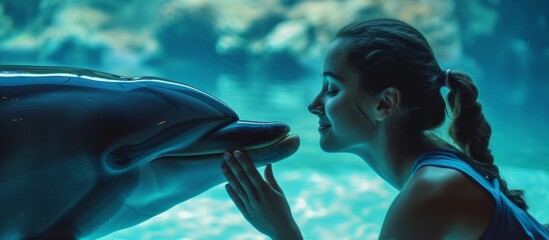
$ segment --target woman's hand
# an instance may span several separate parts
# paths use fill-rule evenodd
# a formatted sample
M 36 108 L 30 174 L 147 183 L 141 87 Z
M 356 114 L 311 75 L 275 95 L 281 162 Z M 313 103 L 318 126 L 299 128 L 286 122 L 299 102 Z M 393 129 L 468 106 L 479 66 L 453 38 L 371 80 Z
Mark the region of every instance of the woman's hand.
M 232 154 L 228 151 L 224 155 L 225 163 L 222 167 L 222 171 L 229 182 L 225 186 L 230 197 L 246 219 L 259 231 L 273 239 L 302 239 L 299 229 L 292 216 L 290 208 L 281 188 L 276 181 L 274 177 L 271 164 L 267 165 L 265 169 L 265 177 L 267 181 L 263 179 L 249 158 L 240 151 L 236 151 Z

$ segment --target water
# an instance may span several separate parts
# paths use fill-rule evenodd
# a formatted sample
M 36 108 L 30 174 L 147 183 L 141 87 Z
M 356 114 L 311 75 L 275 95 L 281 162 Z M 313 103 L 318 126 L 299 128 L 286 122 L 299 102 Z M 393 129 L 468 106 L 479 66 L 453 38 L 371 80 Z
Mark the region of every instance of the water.
M 59 65 L 90 68 L 122 75 L 153 75 L 191 84 L 212 94 L 228 104 L 245 120 L 287 122 L 302 141 L 299 152 L 274 166 L 275 175 L 289 200 L 294 216 L 306 239 L 376 239 L 386 212 L 397 192 L 370 170 L 362 160 L 350 154 L 326 154 L 318 146 L 317 118 L 308 112 L 306 107 L 320 88 L 319 69 L 324 33 L 317 30 L 318 40 L 309 43 L 312 47 L 306 48 L 298 44 L 284 46 L 272 41 L 270 50 L 256 49 L 254 43 L 236 48 L 240 38 L 250 42 L 276 32 L 275 27 L 285 12 L 275 14 L 270 18 L 262 18 L 263 25 L 244 32 L 248 15 L 269 13 L 252 11 L 256 6 L 271 6 L 275 1 L 229 1 L 241 7 L 243 18 L 235 18 L 220 6 L 215 13 L 226 18 L 225 24 L 213 30 L 191 14 L 181 16 L 176 13 L 186 4 L 206 4 L 210 1 L 153 1 L 152 6 L 143 1 L 128 1 L 127 9 L 148 9 L 137 14 L 106 1 L 85 1 L 69 4 L 62 1 L 44 1 L 29 10 L 8 0 L 0 2 L 4 6 L 0 31 L 0 64 Z M 549 223 L 549 149 L 548 124 L 549 82 L 538 66 L 548 66 L 549 52 L 548 32 L 538 26 L 546 26 L 548 14 L 539 10 L 545 2 L 531 3 L 541 7 L 515 6 L 509 1 L 489 4 L 472 1 L 437 1 L 436 9 L 422 8 L 430 1 L 418 1 L 416 7 L 395 5 L 393 1 L 386 1 L 380 13 L 405 19 L 434 19 L 432 23 L 420 25 L 433 45 L 442 65 L 471 73 L 479 87 L 485 113 L 493 128 L 491 147 L 502 174 L 512 189 L 524 189 L 533 216 L 543 223 Z M 101 239 L 267 239 L 245 221 L 220 185 L 141 224 L 106 236 Z M 511 26 L 501 31 L 509 17 L 517 17 L 520 26 L 530 24 L 529 32 Z M 475 6 L 486 16 L 495 15 L 472 21 L 475 12 L 465 13 L 460 8 Z M 287 10 L 297 5 L 302 1 L 282 1 Z M 180 19 L 187 28 L 171 23 L 169 19 Z M 322 8 L 310 10 L 322 15 Z M 377 4 L 373 1 L 363 1 L 364 5 Z M 498 49 L 489 49 L 490 43 L 497 45 Z M 32 21 L 33 14 L 39 14 L 38 20 Z M 449 40 L 434 33 L 445 33 Z M 367 11 L 376 12 L 375 7 L 367 7 Z M 331 1 L 319 1 L 317 7 Z M 330 3 L 344 8 L 344 3 Z M 279 50 L 291 46 L 294 50 Z M 459 41 L 454 38 L 460 30 Z

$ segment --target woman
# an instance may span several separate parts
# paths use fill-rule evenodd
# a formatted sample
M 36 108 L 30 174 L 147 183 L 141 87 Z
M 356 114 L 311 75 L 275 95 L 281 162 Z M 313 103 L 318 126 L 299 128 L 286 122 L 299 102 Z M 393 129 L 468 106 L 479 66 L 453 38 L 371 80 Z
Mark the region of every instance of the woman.
M 441 70 L 428 43 L 422 34 L 409 25 L 398 20 L 376 19 L 352 24 L 341 29 L 325 54 L 322 70 L 323 84 L 322 90 L 309 106 L 309 111 L 319 117 L 320 147 L 327 152 L 348 152 L 358 155 L 381 177 L 400 191 L 387 213 L 380 235 L 380 239 L 549 239 L 549 231 L 526 212 L 527 206 L 520 191 L 508 190 L 506 183 L 501 177 L 488 146 L 491 130 L 477 101 L 478 92 L 471 79 L 465 74 Z M 226 162 L 222 169 L 228 181 L 226 191 L 247 220 L 260 231 L 274 239 L 302 239 L 301 234 L 281 189 L 275 180 L 270 164 L 265 169 L 266 182 L 243 153 L 237 151 L 225 153 Z M 449 133 L 457 148 L 429 132 L 444 123 L 446 112 L 446 104 L 439 90 L 444 86 L 449 88 L 447 100 L 453 118 L 449 129 Z

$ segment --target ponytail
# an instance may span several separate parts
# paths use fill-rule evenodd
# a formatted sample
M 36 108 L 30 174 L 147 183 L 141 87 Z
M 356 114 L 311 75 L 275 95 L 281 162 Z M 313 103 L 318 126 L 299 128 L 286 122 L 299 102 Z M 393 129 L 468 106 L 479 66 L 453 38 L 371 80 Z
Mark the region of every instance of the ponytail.
M 452 122 L 449 128 L 449 134 L 454 141 L 465 154 L 469 156 L 468 162 L 474 168 L 482 174 L 489 180 L 498 179 L 501 191 L 513 202 L 523 210 L 527 210 L 528 206 L 523 198 L 523 190 L 509 190 L 506 183 L 500 175 L 498 167 L 494 163 L 494 158 L 488 145 L 491 135 L 491 128 L 484 116 L 481 104 L 477 101 L 478 95 L 478 91 L 471 78 L 465 74 L 451 72 L 446 72 L 447 84 L 450 90 L 447 97 L 448 103 L 453 116 Z

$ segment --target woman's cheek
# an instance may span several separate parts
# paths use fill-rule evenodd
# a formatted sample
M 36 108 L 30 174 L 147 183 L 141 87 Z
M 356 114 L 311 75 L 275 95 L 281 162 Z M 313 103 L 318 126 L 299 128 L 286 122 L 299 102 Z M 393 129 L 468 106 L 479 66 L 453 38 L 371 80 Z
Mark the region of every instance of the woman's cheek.
M 337 100 L 333 99 L 329 99 L 331 100 L 326 101 L 325 105 L 325 109 L 326 115 L 330 121 L 333 121 L 335 115 L 337 118 L 338 113 L 341 109 L 341 106 L 339 106 Z

